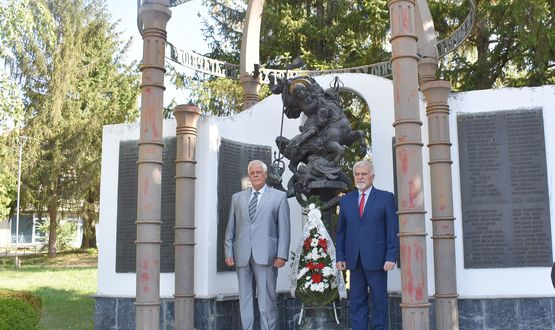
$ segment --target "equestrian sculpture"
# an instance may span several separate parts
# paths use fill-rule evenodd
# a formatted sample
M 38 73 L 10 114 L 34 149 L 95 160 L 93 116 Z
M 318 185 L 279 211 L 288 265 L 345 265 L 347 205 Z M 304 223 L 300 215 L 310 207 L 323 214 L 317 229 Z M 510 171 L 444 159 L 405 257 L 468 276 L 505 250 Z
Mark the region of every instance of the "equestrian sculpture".
M 289 140 L 282 136 L 276 137 L 276 144 L 281 154 L 290 161 L 288 167 L 293 174 L 286 189 L 288 197 L 295 196 L 301 205 L 305 205 L 310 196 L 317 195 L 325 202 L 324 207 L 334 206 L 338 200 L 336 196 L 337 192 L 346 190 L 351 184 L 350 178 L 339 168 L 339 161 L 343 158 L 346 148 L 355 142 L 359 142 L 358 154 L 362 157 L 366 154 L 366 143 L 363 131 L 353 131 L 351 124 L 339 105 L 339 99 L 336 93 L 325 91 L 312 77 L 296 77 L 288 79 L 280 78 L 270 75 L 270 88 L 273 94 L 281 94 L 284 108 L 284 114 L 291 119 L 297 118 L 303 113 L 306 117 L 305 123 L 299 127 L 300 133 Z

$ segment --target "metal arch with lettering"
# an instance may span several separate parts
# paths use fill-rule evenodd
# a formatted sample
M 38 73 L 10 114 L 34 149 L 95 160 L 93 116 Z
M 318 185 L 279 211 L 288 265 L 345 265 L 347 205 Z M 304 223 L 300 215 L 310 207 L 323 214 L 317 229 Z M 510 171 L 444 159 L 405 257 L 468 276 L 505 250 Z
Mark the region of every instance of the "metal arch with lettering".
M 190 0 L 170 0 L 169 3 L 169 7 L 174 7 L 187 2 L 192 1 Z
M 166 54 L 169 54 L 168 59 L 187 68 L 215 76 L 233 79 L 239 79 L 239 65 L 225 62 L 209 58 L 193 52 L 181 50 L 177 48 L 169 42 L 166 43 Z M 260 68 L 261 82 L 265 84 L 269 84 L 268 76 L 273 73 L 277 78 L 286 78 L 298 76 L 316 76 L 329 74 L 346 73 L 363 73 L 375 75 L 383 77 L 391 77 L 391 63 L 387 61 L 364 66 L 353 67 L 349 68 L 325 70 L 288 70 L 264 68 Z
M 446 38 L 441 40 L 436 43 L 436 47 L 438 51 L 438 55 L 440 58 L 444 56 L 458 48 L 463 41 L 469 36 L 471 32 L 475 22 L 476 12 L 476 5 L 475 0 L 468 0 L 470 7 L 470 12 L 467 16 L 464 21 L 451 35 Z
M 211 75 L 233 79 L 239 79 L 239 65 L 220 61 L 191 52 L 178 49 L 169 42 L 166 43 L 169 48 L 169 59 L 174 62 L 188 68 Z M 261 82 L 265 84 L 269 83 L 268 76 L 272 74 L 277 77 L 282 78 L 286 78 L 298 76 L 316 76 L 329 74 L 346 73 L 363 73 L 370 74 L 387 78 L 392 76 L 391 63 L 388 61 L 368 65 L 348 68 L 325 70 L 319 71 L 297 70 L 291 70 L 260 68 Z M 440 58 L 448 54 L 458 48 L 471 32 L 475 22 L 476 12 L 476 4 L 475 0 L 468 0 L 470 7 L 470 12 L 467 16 L 462 24 L 448 37 L 437 42 L 436 47 L 438 51 L 438 57 Z M 170 6 L 176 6 L 191 0 L 174 0 L 170 2 Z M 142 33 L 142 25 L 139 14 L 137 19 L 138 23 L 139 29 Z M 137 0 L 140 8 L 141 2 L 145 3 L 149 0 Z

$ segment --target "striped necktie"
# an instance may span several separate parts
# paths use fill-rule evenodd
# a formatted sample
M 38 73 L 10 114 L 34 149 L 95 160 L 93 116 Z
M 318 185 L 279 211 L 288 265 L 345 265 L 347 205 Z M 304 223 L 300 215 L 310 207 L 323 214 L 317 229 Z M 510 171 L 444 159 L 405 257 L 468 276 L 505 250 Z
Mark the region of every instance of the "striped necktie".
M 250 201 L 248 208 L 249 218 L 251 221 L 255 219 L 254 218 L 256 212 L 256 208 L 258 200 L 258 195 L 261 194 L 257 191 L 254 191 L 253 196 Z

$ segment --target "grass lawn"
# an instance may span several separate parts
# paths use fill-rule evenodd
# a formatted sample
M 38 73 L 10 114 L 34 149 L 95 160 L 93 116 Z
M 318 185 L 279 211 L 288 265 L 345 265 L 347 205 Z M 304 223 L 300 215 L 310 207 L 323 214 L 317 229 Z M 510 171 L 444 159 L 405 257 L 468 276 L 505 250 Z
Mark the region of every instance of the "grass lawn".
M 21 268 L 14 270 L 14 257 L 0 257 L 0 288 L 4 289 L 22 291 L 29 291 L 42 298 L 42 314 L 40 324 L 41 329 L 93 329 L 94 300 L 91 296 L 96 292 L 97 278 L 97 256 L 96 251 L 92 252 L 75 251 L 58 253 L 58 257 L 50 258 L 43 254 L 39 255 L 22 257 Z

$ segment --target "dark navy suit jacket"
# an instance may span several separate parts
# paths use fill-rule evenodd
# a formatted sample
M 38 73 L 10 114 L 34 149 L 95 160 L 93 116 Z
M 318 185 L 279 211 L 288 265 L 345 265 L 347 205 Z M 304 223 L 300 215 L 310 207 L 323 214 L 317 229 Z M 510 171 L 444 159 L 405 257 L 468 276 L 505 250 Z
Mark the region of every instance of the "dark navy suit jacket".
M 358 256 L 360 255 L 363 270 L 383 270 L 385 261 L 397 262 L 399 247 L 398 231 L 399 226 L 394 195 L 390 192 L 379 190 L 373 187 L 369 195 L 361 218 L 359 214 L 359 208 L 358 203 L 359 193 L 356 189 L 341 198 L 340 205 L 339 222 L 336 235 L 337 255 L 337 261 L 346 261 L 346 267 L 351 270 L 355 269 Z

